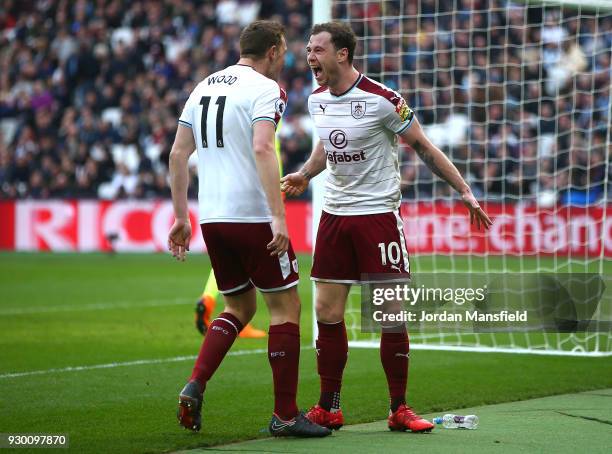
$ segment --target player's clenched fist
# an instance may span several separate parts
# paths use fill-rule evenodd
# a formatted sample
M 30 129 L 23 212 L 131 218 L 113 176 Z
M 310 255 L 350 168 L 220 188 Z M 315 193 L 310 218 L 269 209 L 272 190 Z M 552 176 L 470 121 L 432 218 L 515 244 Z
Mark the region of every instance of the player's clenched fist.
M 281 190 L 288 195 L 293 196 L 298 196 L 302 194 L 307 188 L 309 183 L 307 176 L 300 172 L 296 172 L 287 175 L 281 178 Z

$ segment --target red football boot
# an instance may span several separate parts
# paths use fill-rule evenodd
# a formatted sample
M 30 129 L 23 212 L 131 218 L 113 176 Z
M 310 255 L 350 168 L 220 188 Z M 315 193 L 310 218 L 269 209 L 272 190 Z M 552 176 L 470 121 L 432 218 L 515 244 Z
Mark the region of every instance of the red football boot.
M 328 411 L 324 409 L 317 404 L 313 407 L 306 413 L 306 417 L 312 422 L 321 426 L 326 427 L 333 430 L 337 430 L 341 428 L 344 424 L 344 420 L 343 415 L 341 409 L 335 412 Z
M 388 426 L 391 431 L 404 431 L 409 430 L 413 432 L 430 432 L 434 428 L 434 424 L 422 418 L 413 412 L 413 411 L 409 406 L 402 404 L 397 410 L 389 415 L 388 420 Z

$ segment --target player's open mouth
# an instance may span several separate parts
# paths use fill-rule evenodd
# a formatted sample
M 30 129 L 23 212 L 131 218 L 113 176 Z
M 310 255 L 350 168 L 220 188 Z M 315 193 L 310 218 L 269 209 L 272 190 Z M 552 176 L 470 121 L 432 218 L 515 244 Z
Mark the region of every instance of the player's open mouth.
M 311 66 L 311 69 L 315 78 L 317 78 L 322 74 L 322 70 L 320 67 L 316 66 Z

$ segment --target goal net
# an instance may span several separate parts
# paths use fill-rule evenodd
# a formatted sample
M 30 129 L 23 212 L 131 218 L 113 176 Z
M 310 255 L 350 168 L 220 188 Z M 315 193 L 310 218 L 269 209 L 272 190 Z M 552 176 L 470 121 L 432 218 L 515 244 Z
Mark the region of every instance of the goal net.
M 612 221 L 607 215 L 611 197 L 609 183 L 611 147 L 612 1 L 411 0 L 407 1 L 334 0 L 330 2 L 314 1 L 314 20 L 320 23 L 327 2 L 333 19 L 348 21 L 359 38 L 354 65 L 368 76 L 401 93 L 416 114 L 429 138 L 454 162 L 496 223 L 488 233 L 479 232 L 469 226 L 469 215 L 445 182 L 434 176 L 407 145 L 401 144 L 402 211 L 412 274 L 425 273 L 569 273 L 597 273 L 605 277 L 612 274 Z M 455 332 L 446 325 L 426 333 L 411 333 L 412 348 L 521 352 L 551 354 L 612 355 L 612 336 L 609 329 L 559 333 L 473 333 Z M 345 318 L 351 346 L 378 347 L 378 335 L 361 333 L 360 288 L 353 288 Z M 313 206 L 315 214 L 321 207 L 323 178 L 313 179 Z M 609 305 L 600 305 L 594 315 L 601 320 L 612 320 Z

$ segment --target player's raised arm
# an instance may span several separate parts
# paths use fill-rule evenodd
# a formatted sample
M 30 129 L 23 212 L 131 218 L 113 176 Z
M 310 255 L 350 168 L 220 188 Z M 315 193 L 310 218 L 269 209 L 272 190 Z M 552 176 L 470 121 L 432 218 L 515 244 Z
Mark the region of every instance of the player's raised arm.
M 278 185 L 280 177 L 278 160 L 275 148 L 275 123 L 268 121 L 259 121 L 253 124 L 253 147 L 257 171 L 269 205 L 272 217 L 273 240 L 267 245 L 272 255 L 282 255 L 287 251 L 289 243 L 289 238 L 286 224 L 284 207 Z
M 464 203 L 470 212 L 471 224 L 475 222 L 479 230 L 481 223 L 486 230 L 492 225 L 492 221 L 480 206 L 478 202 L 475 198 L 469 186 L 465 181 L 458 170 L 445 154 L 430 141 L 426 136 L 416 116 L 412 121 L 412 125 L 399 135 L 416 151 L 418 155 L 431 171 L 452 186 L 461 196 Z
M 311 179 L 326 169 L 326 154 L 322 142 L 319 140 L 310 157 L 300 170 L 297 172 L 289 174 L 281 179 L 281 190 L 291 196 L 297 196 L 301 194 L 306 190 Z
M 195 149 L 195 144 L 193 134 L 191 129 L 183 125 L 179 124 L 170 155 L 169 164 L 169 170 L 171 191 L 174 209 L 175 221 L 169 233 L 168 240 L 168 247 L 174 257 L 184 262 L 185 256 L 185 252 L 189 250 L 189 244 L 191 236 L 191 227 L 188 210 L 188 201 L 187 196 L 189 181 L 188 159 Z

